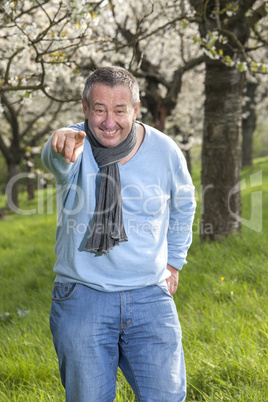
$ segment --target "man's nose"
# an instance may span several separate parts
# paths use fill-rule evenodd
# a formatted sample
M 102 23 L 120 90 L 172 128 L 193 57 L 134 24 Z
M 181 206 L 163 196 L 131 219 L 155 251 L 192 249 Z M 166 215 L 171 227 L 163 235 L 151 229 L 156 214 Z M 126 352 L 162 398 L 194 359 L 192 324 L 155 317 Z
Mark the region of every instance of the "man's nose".
M 106 128 L 108 129 L 112 129 L 114 128 L 116 123 L 115 122 L 114 116 L 113 113 L 111 113 L 107 112 L 105 121 L 104 122 Z

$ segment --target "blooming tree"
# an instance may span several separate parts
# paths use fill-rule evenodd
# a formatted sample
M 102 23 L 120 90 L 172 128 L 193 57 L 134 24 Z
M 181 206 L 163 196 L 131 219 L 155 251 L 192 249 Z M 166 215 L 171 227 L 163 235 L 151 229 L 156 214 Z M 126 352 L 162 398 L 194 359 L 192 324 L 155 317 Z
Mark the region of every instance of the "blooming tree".
M 214 240 L 233 232 L 241 230 L 241 194 L 238 185 L 240 178 L 240 142 L 243 92 L 245 81 L 245 71 L 249 70 L 253 73 L 266 73 L 266 68 L 261 59 L 256 61 L 251 53 L 263 47 L 263 38 L 264 31 L 260 22 L 266 14 L 265 2 L 257 0 L 239 0 L 235 2 L 212 0 L 207 1 L 199 0 L 189 0 L 199 21 L 200 43 L 206 55 L 205 100 L 205 107 L 202 158 L 202 171 L 203 201 L 202 213 L 203 227 L 210 228 L 201 233 L 201 240 L 209 239 Z
M 18 171 L 25 147 L 34 146 L 59 123 L 59 116 L 67 116 L 63 112 L 71 108 L 73 120 L 75 118 L 84 77 L 92 69 L 105 64 L 118 64 L 130 69 L 140 80 L 142 91 L 142 114 L 148 123 L 151 115 L 151 122 L 157 127 L 163 129 L 167 118 L 175 107 L 181 87 L 183 74 L 201 63 L 203 59 L 201 53 L 196 57 L 198 46 L 188 46 L 188 39 L 196 34 L 196 27 L 192 28 L 188 25 L 187 18 L 192 18 L 189 6 L 182 7 L 176 2 L 151 2 L 140 0 L 133 5 L 117 0 L 89 2 L 83 1 L 11 1 L 5 0 L 2 5 L 1 37 L 0 92 L 3 111 L 3 130 L 0 135 L 0 148 L 7 162 L 9 177 L 13 177 Z M 9 196 L 17 205 L 17 188 L 13 186 L 14 194 Z
M 0 15 L 1 19 L 0 50 L 0 75 L 1 117 L 0 149 L 7 163 L 9 179 L 18 173 L 20 164 L 25 153 L 25 148 L 36 145 L 44 136 L 52 130 L 59 113 L 70 108 L 75 111 L 74 102 L 80 101 L 81 79 L 77 74 L 76 67 L 76 56 L 79 49 L 86 44 L 90 37 L 90 25 L 94 23 L 95 11 L 104 2 L 68 1 L 54 1 L 42 0 L 20 1 L 5 1 L 1 2 Z M 18 205 L 18 198 L 17 183 L 13 182 L 12 189 L 8 194 L 8 205 Z M 72 85 L 75 76 L 76 85 Z

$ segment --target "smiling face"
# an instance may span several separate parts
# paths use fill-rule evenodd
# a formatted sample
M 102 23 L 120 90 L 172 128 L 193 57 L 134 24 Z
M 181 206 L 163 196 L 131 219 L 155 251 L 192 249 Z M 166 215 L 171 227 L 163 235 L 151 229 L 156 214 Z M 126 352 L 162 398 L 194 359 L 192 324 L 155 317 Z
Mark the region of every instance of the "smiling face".
M 125 140 L 131 129 L 133 123 L 136 119 L 139 107 L 139 102 L 134 107 L 132 101 L 132 97 L 130 89 L 125 85 L 117 85 L 112 87 L 99 83 L 95 83 L 90 91 L 88 106 L 83 100 L 83 111 L 86 119 L 88 119 L 88 124 L 92 133 L 101 144 L 106 147 L 113 147 Z

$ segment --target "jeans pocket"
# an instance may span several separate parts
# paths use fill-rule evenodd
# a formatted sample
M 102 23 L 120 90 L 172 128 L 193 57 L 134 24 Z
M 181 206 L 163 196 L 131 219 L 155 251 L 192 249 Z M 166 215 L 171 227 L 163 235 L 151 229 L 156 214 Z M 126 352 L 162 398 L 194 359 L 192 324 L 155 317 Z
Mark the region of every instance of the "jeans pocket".
M 167 286 L 160 284 L 162 285 L 156 285 L 156 287 L 160 289 L 162 292 L 163 293 L 169 297 L 173 299 L 173 297 L 169 291 Z
M 65 283 L 55 282 L 54 285 L 52 295 L 52 300 L 55 301 L 62 301 L 70 299 L 73 296 L 77 289 L 78 285 L 77 283 Z

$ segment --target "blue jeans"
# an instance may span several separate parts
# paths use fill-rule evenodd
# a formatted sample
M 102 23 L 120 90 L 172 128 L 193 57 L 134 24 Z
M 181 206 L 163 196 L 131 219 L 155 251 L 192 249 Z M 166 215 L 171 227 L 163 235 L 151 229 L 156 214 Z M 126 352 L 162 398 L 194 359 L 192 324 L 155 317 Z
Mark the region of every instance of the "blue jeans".
M 66 402 L 110 402 L 115 399 L 116 379 L 118 365 L 133 389 L 138 401 L 151 402 L 177 402 L 184 401 L 186 394 L 186 379 L 185 366 L 181 338 L 181 330 L 174 301 L 165 286 L 150 286 L 130 291 L 110 292 L 101 292 L 80 284 L 64 284 L 56 282 L 54 286 L 50 322 L 53 339 L 59 362 L 62 383 L 66 389 Z

